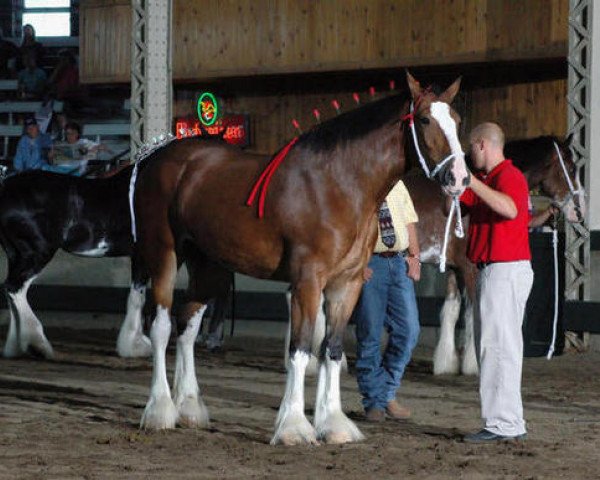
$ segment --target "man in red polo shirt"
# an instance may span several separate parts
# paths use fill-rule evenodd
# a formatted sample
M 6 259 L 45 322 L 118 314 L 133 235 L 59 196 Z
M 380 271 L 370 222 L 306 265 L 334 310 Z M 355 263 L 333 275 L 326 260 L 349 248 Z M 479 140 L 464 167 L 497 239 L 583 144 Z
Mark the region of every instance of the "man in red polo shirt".
M 497 124 L 484 123 L 474 128 L 470 135 L 471 157 L 474 167 L 482 173 L 471 176 L 470 186 L 461 197 L 461 201 L 470 215 L 467 252 L 468 257 L 479 269 L 474 313 L 476 348 L 480 371 L 480 388 L 481 408 L 485 428 L 476 433 L 465 436 L 465 441 L 475 443 L 524 438 L 526 433 L 521 396 L 523 342 L 521 330 L 525 307 L 533 281 L 528 234 L 528 188 L 525 176 L 504 157 L 504 133 Z

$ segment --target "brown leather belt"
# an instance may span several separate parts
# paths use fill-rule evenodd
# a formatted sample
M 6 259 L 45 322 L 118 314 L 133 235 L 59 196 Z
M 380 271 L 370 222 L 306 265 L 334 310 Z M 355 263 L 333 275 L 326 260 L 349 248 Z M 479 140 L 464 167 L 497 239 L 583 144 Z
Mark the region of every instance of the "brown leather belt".
M 493 263 L 496 263 L 494 262 L 489 261 L 487 262 L 477 262 L 476 265 L 478 270 L 482 270 Z
M 401 255 L 401 252 L 395 251 L 387 251 L 383 252 L 377 253 L 375 254 L 377 255 L 384 258 L 388 258 L 396 256 Z

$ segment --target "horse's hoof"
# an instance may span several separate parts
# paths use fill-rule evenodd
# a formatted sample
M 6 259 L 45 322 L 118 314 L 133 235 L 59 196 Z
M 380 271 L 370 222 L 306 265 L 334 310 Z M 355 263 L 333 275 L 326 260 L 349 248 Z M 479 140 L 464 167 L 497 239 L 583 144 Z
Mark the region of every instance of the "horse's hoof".
M 37 357 L 41 357 L 49 360 L 54 358 L 54 352 L 52 347 L 48 340 L 44 337 L 30 341 L 25 345 L 21 345 L 22 351 L 26 352 L 31 355 Z
M 358 428 L 343 412 L 339 411 L 330 414 L 321 424 L 316 426 L 319 439 L 328 444 L 338 444 L 349 443 L 364 440 L 364 436 Z
M 7 341 L 4 347 L 3 352 L 3 357 L 6 358 L 15 358 L 19 357 L 23 355 L 23 351 L 19 348 L 18 342 L 11 342 Z
M 148 402 L 141 420 L 140 428 L 147 430 L 162 430 L 175 428 L 178 415 L 177 410 L 170 396 L 165 396 L 157 398 L 151 398 Z
M 285 445 L 289 446 L 296 445 L 318 445 L 319 443 L 317 439 L 316 432 L 312 425 L 308 421 L 304 415 L 293 415 L 282 421 L 279 425 L 271 441 L 271 445 Z
M 207 428 L 209 424 L 209 419 L 208 412 L 204 404 L 196 398 L 188 396 L 180 402 L 178 400 L 177 405 L 178 415 L 177 424 L 186 428 Z
M 456 353 L 446 354 L 441 354 L 436 351 L 433 358 L 433 371 L 434 375 L 458 375 L 460 371 L 460 365 L 458 356 Z
M 152 349 L 151 340 L 144 334 L 136 336 L 133 340 L 128 340 L 119 338 L 117 344 L 117 352 L 120 357 L 125 358 L 131 358 L 148 357 L 152 355 Z

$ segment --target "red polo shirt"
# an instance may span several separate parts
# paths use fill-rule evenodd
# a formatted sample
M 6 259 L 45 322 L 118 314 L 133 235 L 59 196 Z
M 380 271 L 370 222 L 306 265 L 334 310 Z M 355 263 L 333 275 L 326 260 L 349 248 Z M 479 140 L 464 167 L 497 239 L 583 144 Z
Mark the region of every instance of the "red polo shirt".
M 460 198 L 461 203 L 467 208 L 470 214 L 468 236 L 467 256 L 472 263 L 483 262 L 505 262 L 531 259 L 528 234 L 528 223 L 529 219 L 528 208 L 528 186 L 525 178 L 521 171 L 514 167 L 510 160 L 505 160 L 496 166 L 487 176 L 476 175 L 482 182 L 494 190 L 504 193 L 512 198 L 518 210 L 516 218 L 511 220 L 503 217 L 496 213 L 481 200 L 469 187 Z

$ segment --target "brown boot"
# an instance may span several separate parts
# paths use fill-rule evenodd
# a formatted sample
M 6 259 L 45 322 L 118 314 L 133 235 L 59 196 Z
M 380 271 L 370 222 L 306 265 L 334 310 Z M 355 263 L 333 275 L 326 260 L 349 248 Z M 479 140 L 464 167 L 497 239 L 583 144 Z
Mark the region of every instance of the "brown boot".
M 375 408 L 370 408 L 365 410 L 365 420 L 369 422 L 379 423 L 385 421 L 385 412 L 383 409 Z
M 387 415 L 393 419 L 400 420 L 404 420 L 410 418 L 411 414 L 410 410 L 406 407 L 402 406 L 395 400 L 391 400 L 387 405 L 386 410 Z

